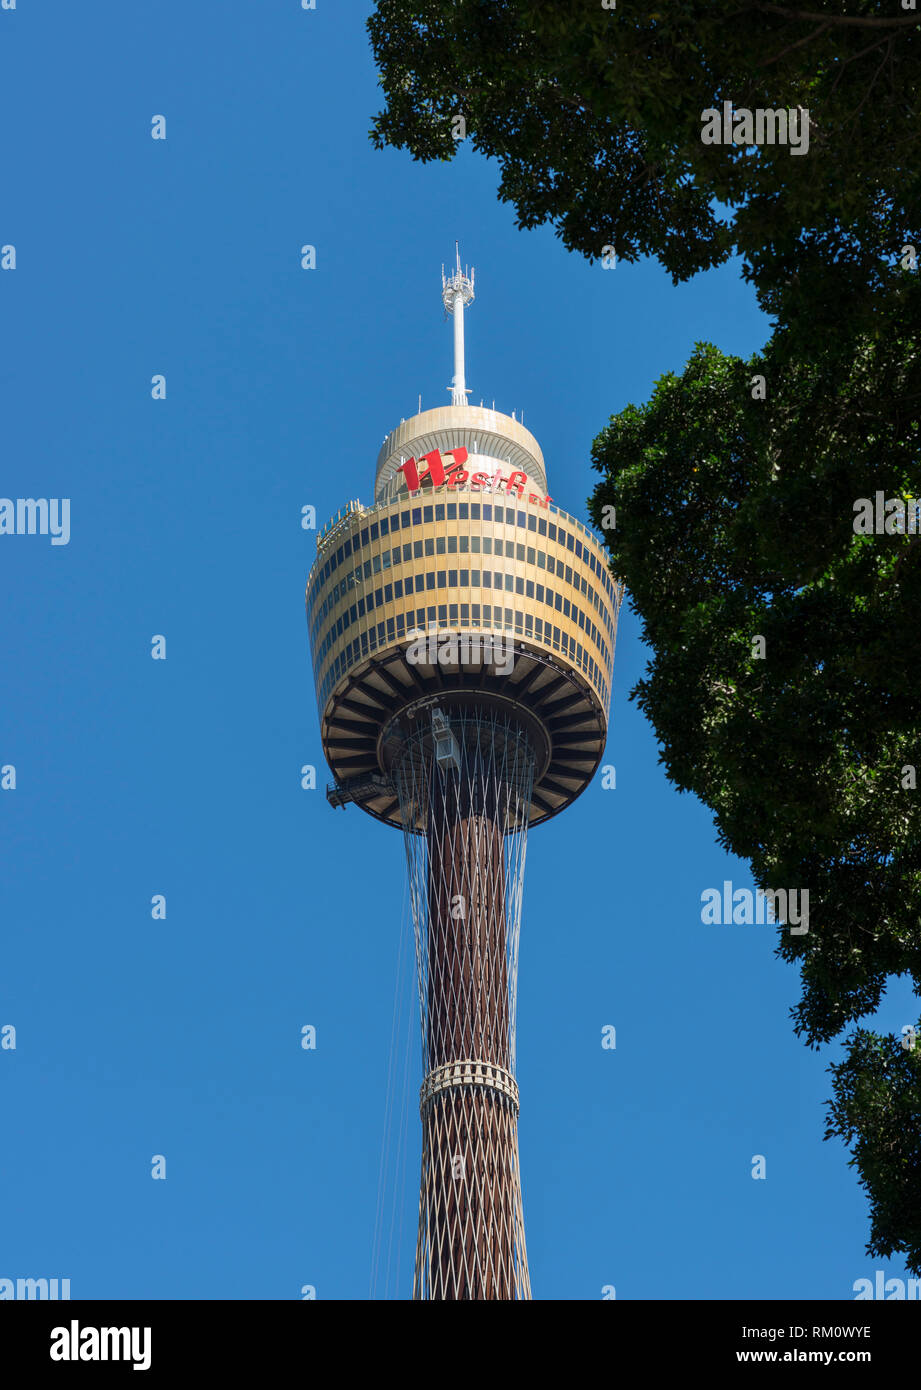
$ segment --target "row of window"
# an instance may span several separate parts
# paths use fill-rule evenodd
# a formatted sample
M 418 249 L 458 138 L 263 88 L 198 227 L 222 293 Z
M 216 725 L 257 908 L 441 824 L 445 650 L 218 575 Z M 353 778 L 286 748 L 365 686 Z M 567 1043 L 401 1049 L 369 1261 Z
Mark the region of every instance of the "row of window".
M 373 558 L 350 570 L 333 586 L 316 613 L 309 626 L 311 646 L 315 644 L 328 614 L 347 593 L 356 589 L 362 592 L 364 581 L 405 561 L 443 554 L 488 554 L 503 555 L 554 574 L 584 594 L 595 611 L 613 643 L 614 626 L 609 609 L 585 575 L 577 572 L 549 552 L 491 536 L 463 536 L 431 537 L 375 554 Z M 401 580 L 394 581 L 394 593 L 398 597 L 402 596 Z M 528 596 L 533 596 L 534 583 L 528 579 Z M 479 580 L 460 579 L 461 586 L 469 583 L 479 584 Z M 462 575 L 479 571 L 459 570 Z M 456 587 L 449 578 L 448 587 Z M 412 576 L 405 583 L 412 585 Z
M 308 586 L 307 605 L 309 614 L 318 592 L 337 569 L 355 552 L 401 530 L 433 522 L 468 520 L 478 522 L 502 523 L 525 529 L 567 548 L 596 574 L 612 602 L 616 604 L 616 589 L 605 565 L 596 555 L 593 547 L 579 539 L 575 532 L 540 515 L 533 509 L 523 510 L 492 503 L 469 502 L 444 502 L 411 507 L 381 518 L 358 531 L 337 548 L 316 571 Z
M 502 590 L 522 596 L 553 608 L 578 625 L 591 638 L 602 653 L 605 663 L 609 663 L 610 651 L 599 629 L 580 608 L 561 593 L 529 579 L 500 571 L 452 569 L 419 573 L 383 586 L 359 599 L 331 625 L 316 653 L 315 662 L 321 663 L 331 647 L 350 626 L 378 607 L 416 593 L 447 588 L 469 587 Z
M 310 623 L 310 641 L 314 641 L 327 615 L 346 594 L 373 576 L 409 560 L 442 554 L 483 554 L 509 557 L 555 574 L 587 596 L 613 639 L 613 626 L 607 608 L 586 578 L 549 552 L 499 537 L 463 534 L 431 537 L 375 553 L 373 557 L 345 573 L 330 589 Z
M 379 648 L 386 648 L 415 632 L 432 628 L 485 628 L 504 631 L 538 641 L 565 655 L 587 675 L 606 706 L 608 697 L 607 673 L 602 670 L 581 643 L 556 626 L 529 613 L 489 604 L 451 603 L 409 610 L 376 625 L 356 636 L 336 658 L 318 690 L 318 704 L 322 710 L 331 691 L 342 675 L 357 662 Z M 319 670 L 320 662 L 315 660 L 315 670 Z

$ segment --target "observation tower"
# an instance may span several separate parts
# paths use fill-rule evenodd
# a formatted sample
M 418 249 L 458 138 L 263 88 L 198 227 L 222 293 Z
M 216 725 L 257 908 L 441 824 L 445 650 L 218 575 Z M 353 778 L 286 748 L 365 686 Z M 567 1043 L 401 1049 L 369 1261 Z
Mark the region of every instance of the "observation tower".
M 421 1188 L 413 1298 L 432 1300 L 530 1299 L 518 1156 L 515 1036 L 518 949 L 527 830 L 564 810 L 588 785 L 604 754 L 621 586 L 611 577 L 603 545 L 584 524 L 560 509 L 548 494 L 543 454 L 534 436 L 513 416 L 467 404 L 464 353 L 464 310 L 474 300 L 474 276 L 461 269 L 459 253 L 451 276 L 442 275 L 443 302 L 454 323 L 454 369 L 450 405 L 420 412 L 389 433 L 378 455 L 373 506 L 351 502 L 319 533 L 305 601 L 324 752 L 335 782 L 326 793 L 333 807 L 351 805 L 403 832 L 415 936 L 423 1051 Z

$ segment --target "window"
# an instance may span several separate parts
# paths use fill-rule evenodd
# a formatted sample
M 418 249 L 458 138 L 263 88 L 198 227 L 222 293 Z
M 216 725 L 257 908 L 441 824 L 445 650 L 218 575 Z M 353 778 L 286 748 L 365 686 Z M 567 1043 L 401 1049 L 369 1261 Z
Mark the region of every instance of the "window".
M 444 554 L 446 550 L 446 539 L 443 535 L 436 537 L 436 553 L 440 554 Z
M 434 554 L 434 538 L 427 538 L 424 543 L 424 552 L 426 556 L 430 556 Z
M 459 571 L 459 583 L 460 587 L 465 587 L 469 585 L 469 570 L 463 569 Z
M 448 570 L 448 586 L 454 588 L 458 587 L 458 573 L 456 569 Z
M 413 526 L 421 524 L 422 518 L 422 509 L 418 507 L 412 509 L 412 522 Z
M 441 588 L 446 587 L 446 572 L 440 569 L 437 573 L 437 587 Z
M 462 535 L 458 538 L 459 542 L 459 549 L 460 553 L 468 553 L 470 538 L 468 535 Z
M 428 572 L 425 577 L 426 581 L 426 589 L 429 590 L 435 588 L 436 581 L 434 572 Z
M 421 558 L 423 554 L 423 543 L 421 540 L 413 541 L 413 554 L 414 558 Z
M 457 503 L 452 502 L 447 504 L 447 519 L 452 520 L 457 520 Z
M 457 543 L 458 539 L 456 535 L 451 535 L 447 537 L 447 545 L 448 553 L 456 553 L 458 548 Z
M 378 523 L 373 523 L 370 528 L 370 539 L 372 543 L 378 539 L 379 531 L 379 527 Z
M 435 505 L 434 514 L 436 521 L 445 521 L 445 503 L 440 503 Z
M 380 533 L 381 537 L 387 535 L 389 530 L 389 521 L 387 517 L 382 517 L 380 521 Z
M 423 508 L 423 519 L 424 523 L 431 523 L 433 520 L 433 505 L 428 505 Z

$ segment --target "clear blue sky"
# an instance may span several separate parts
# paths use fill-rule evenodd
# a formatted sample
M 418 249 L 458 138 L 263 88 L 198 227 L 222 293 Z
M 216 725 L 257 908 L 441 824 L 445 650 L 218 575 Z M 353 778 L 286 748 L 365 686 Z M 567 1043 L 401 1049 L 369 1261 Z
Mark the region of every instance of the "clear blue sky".
M 370 501 L 381 438 L 404 416 L 448 400 L 452 340 L 440 308 L 440 269 L 455 244 L 477 269 L 477 299 L 467 317 L 467 373 L 474 399 L 521 412 L 543 446 L 554 500 L 584 517 L 591 441 L 613 411 L 647 398 L 658 375 L 681 368 L 697 339 L 747 355 L 769 332 L 735 266 L 675 288 L 655 264 L 596 268 L 565 252 L 549 230 L 521 233 L 495 195 L 497 169 L 466 151 L 450 166 L 421 166 L 366 139 L 379 98 L 360 4 L 287 0 L 21 2 L 0 15 L 0 128 L 5 132 L 0 244 L 16 244 L 17 270 L 0 274 L 3 496 L 71 498 L 71 543 L 54 547 L 42 536 L 0 538 L 0 764 L 16 764 L 18 789 L 0 793 L 0 1025 L 16 1025 L 17 1049 L 0 1051 L 0 1277 L 70 1277 L 73 1297 L 234 1298 L 369 1297 L 376 1212 L 383 1222 L 376 1295 L 410 1295 L 417 1212 L 420 1066 L 401 836 L 357 812 L 328 808 L 302 598 L 316 539 L 299 527 L 304 503 L 324 519 L 353 496 Z M 616 767 L 616 791 L 594 784 L 570 811 L 530 836 L 520 958 L 519 1067 L 524 1208 L 534 1297 L 596 1300 L 610 1283 L 620 1298 L 852 1298 L 855 1279 L 905 1267 L 865 1257 L 866 1205 L 841 1144 L 822 1143 L 831 1049 L 811 1054 L 790 1031 L 797 973 L 774 959 L 772 927 L 703 927 L 700 892 L 750 875 L 717 847 L 710 812 L 666 783 L 652 730 L 627 697 L 647 661 L 634 616 L 623 613 L 607 761 Z M 881 1019 L 892 1030 L 916 1017 L 907 988 L 892 992 Z M 300 790 L 304 763 L 317 764 L 320 791 Z M 302 244 L 317 246 L 317 270 L 300 269 Z M 152 635 L 166 635 L 167 661 L 150 659 Z M 167 919 L 151 920 L 152 895 L 167 895 Z M 316 1051 L 300 1048 L 302 1025 L 317 1027 Z M 601 1050 L 603 1025 L 616 1026 L 617 1051 Z M 151 1180 L 152 1155 L 166 1156 L 166 1181 Z M 167 140 L 151 140 L 152 116 L 166 116 Z M 167 399 L 150 399 L 155 373 L 167 376 Z M 751 1179 L 754 1154 L 766 1156 L 767 1180 Z

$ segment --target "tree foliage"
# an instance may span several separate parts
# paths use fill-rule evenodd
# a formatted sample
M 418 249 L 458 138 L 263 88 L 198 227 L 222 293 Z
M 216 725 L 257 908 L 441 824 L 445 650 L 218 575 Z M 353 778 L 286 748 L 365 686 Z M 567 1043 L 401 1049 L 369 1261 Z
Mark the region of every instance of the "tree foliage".
M 499 196 L 514 205 L 522 228 L 552 222 L 567 247 L 595 260 L 610 245 L 621 261 L 654 255 L 677 281 L 741 253 L 764 310 L 812 330 L 832 321 L 847 298 L 851 315 L 868 315 L 888 285 L 903 244 L 921 244 L 921 129 L 917 116 L 921 86 L 921 18 L 859 1 L 843 15 L 839 0 L 812 0 L 801 7 L 739 0 L 633 0 L 612 10 L 588 0 L 379 0 L 368 26 L 387 104 L 372 126 L 375 143 L 407 148 L 418 160 L 450 159 L 458 149 L 456 117 L 462 115 L 474 147 L 499 161 Z M 809 152 L 795 156 L 786 145 L 704 145 L 701 113 L 726 101 L 750 110 L 804 107 L 809 113 Z
M 811 360 L 800 360 L 781 331 L 747 362 L 700 343 L 682 374 L 660 378 L 649 403 L 620 411 L 594 441 L 594 466 L 604 475 L 589 503 L 596 525 L 613 504 L 618 526 L 607 534 L 615 572 L 623 577 L 653 655 L 633 694 L 656 728 L 668 777 L 713 809 L 720 842 L 750 862 L 759 887 L 810 889 L 809 931 L 801 936 L 780 928 L 778 952 L 801 966 L 802 996 L 794 1011 L 796 1029 L 814 1046 L 878 1008 L 889 976 L 909 975 L 921 995 L 921 695 L 914 624 L 921 607 L 921 533 L 854 534 L 856 500 L 921 496 L 921 361 L 917 345 L 921 287 L 917 272 L 905 272 L 872 336 L 831 339 Z M 859 1113 L 870 1052 L 861 1043 L 837 1076 L 839 1121 L 861 1134 L 857 1157 L 882 1222 L 876 1248 L 892 1240 L 893 1193 L 904 1189 L 891 1155 L 877 1151 L 878 1112 Z M 921 1116 L 921 1091 L 916 1070 L 902 1083 L 902 1092 Z M 887 1074 L 874 1071 L 872 1084 L 885 1091 Z M 912 1220 L 921 1220 L 921 1186 Z
M 872 1233 L 866 1253 L 884 1258 L 904 1252 L 909 1269 L 921 1274 L 921 1055 L 921 1043 L 914 1039 L 883 1038 L 865 1029 L 858 1029 L 850 1040 L 847 1058 L 831 1068 L 834 1080 L 835 1100 L 830 1106 L 826 1138 L 838 1136 L 855 1145 L 851 1162 L 857 1168 L 871 1205 Z

